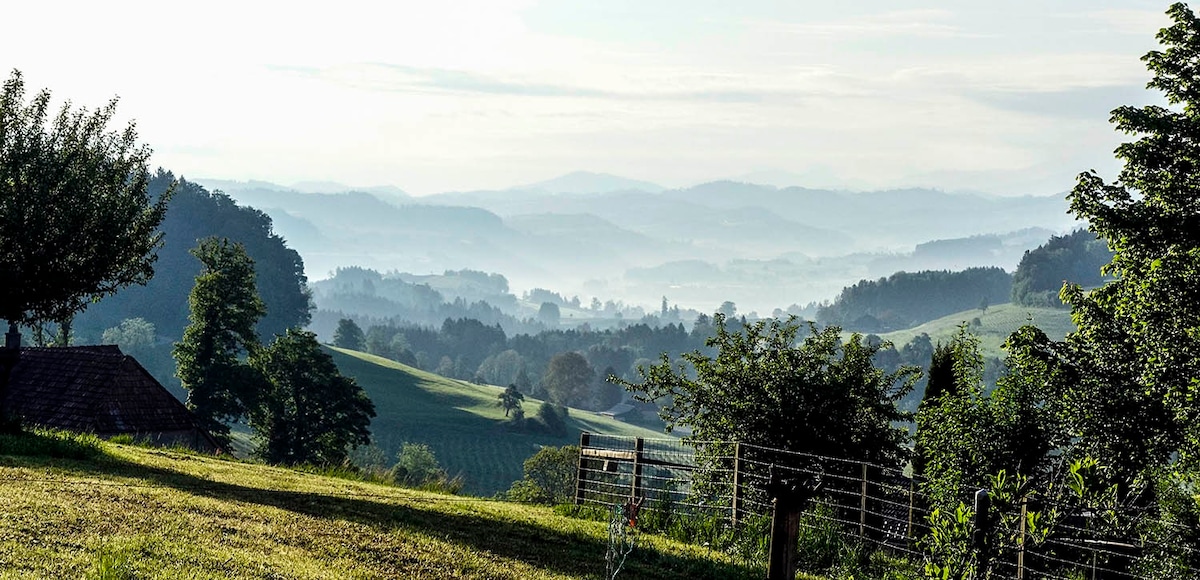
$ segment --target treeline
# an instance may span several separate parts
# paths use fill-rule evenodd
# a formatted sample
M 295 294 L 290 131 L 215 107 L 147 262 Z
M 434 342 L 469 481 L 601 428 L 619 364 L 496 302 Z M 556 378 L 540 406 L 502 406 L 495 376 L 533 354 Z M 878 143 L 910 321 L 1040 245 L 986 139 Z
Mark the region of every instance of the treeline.
M 305 326 L 310 320 L 311 303 L 302 258 L 273 230 L 271 218 L 257 209 L 239 206 L 228 196 L 180 178 L 175 187 L 164 219 L 160 225 L 164 240 L 154 263 L 155 274 L 146 285 L 127 287 L 91 306 L 75 320 L 74 328 L 81 342 L 99 339 L 105 329 L 116 327 L 125 319 L 140 318 L 152 324 L 157 334 L 168 341 L 179 340 L 188 321 L 188 296 L 196 277 L 201 271 L 201 262 L 188 252 L 202 239 L 210 237 L 223 238 L 241 244 L 254 263 L 258 291 L 266 307 L 266 313 L 257 324 L 257 333 L 268 337 L 281 334 L 288 328 Z M 150 178 L 148 190 L 153 198 L 161 197 L 176 179 L 171 172 L 160 169 Z
M 374 354 L 448 377 L 497 385 L 515 384 L 522 393 L 541 399 L 552 399 L 565 405 L 595 410 L 605 410 L 621 401 L 621 390 L 605 380 L 611 375 L 623 378 L 635 377 L 637 366 L 650 364 L 663 353 L 674 359 L 691 350 L 707 350 L 703 343 L 712 333 L 712 319 L 702 315 L 689 330 L 682 324 L 651 325 L 633 324 L 617 329 L 595 330 L 587 328 L 542 331 L 535 334 L 523 333 L 509 336 L 502 327 L 467 318 L 445 319 L 438 328 L 404 323 L 382 323 L 368 325 L 365 330 L 356 322 L 348 318 L 340 320 L 333 341 L 335 345 Z M 568 394 L 557 393 L 551 371 L 555 359 L 568 353 L 577 354 L 587 367 L 578 370 L 577 376 L 588 376 L 588 380 L 567 385 Z
M 987 309 L 988 305 L 1008 302 L 1011 293 L 1012 277 L 999 267 L 979 267 L 957 272 L 944 271 L 900 272 L 875 281 L 865 280 L 844 289 L 832 303 L 818 307 L 817 320 L 820 324 L 840 326 L 848 330 L 864 332 L 885 332 L 907 328 L 954 313 L 977 308 Z
M 1012 302 L 1026 306 L 1055 307 L 1065 307 L 1058 295 L 1064 283 L 1078 284 L 1086 288 L 1097 287 L 1105 281 L 1100 269 L 1109 263 L 1113 256 L 1105 241 L 1090 231 L 1081 229 L 1067 235 L 1052 237 L 1047 243 L 1025 253 L 1013 275 L 1011 296 Z
M 490 325 L 499 325 L 510 335 L 553 329 L 577 315 L 575 322 L 597 326 L 618 326 L 635 321 L 650 323 L 689 321 L 697 312 L 664 306 L 661 313 L 649 314 L 639 306 L 625 304 L 619 300 L 602 301 L 596 297 L 585 303 L 579 296 L 568 297 L 544 288 L 532 288 L 519 298 L 510 291 L 507 279 L 501 274 L 470 270 L 447 270 L 441 274 L 420 275 L 402 272 L 381 272 L 356 266 L 337 268 L 330 279 L 317 281 L 311 285 L 317 312 L 311 327 L 319 334 L 327 337 L 340 318 L 348 316 L 360 320 L 366 318 L 438 327 L 447 318 L 473 318 Z

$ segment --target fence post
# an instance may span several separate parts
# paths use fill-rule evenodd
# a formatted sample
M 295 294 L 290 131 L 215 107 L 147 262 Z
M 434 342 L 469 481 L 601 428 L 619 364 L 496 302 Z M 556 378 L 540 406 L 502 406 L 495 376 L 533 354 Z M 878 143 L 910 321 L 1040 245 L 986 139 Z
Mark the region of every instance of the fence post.
M 865 537 L 867 506 L 868 468 L 868 464 L 863 461 L 862 466 L 861 501 L 860 502 L 860 517 L 859 534 L 860 538 Z
M 635 447 L 631 488 L 631 500 L 635 501 L 641 496 L 642 480 L 642 467 L 644 443 L 643 438 L 639 437 L 635 439 Z
M 985 578 L 988 567 L 989 536 L 991 531 L 991 499 L 987 490 L 981 489 L 974 494 L 975 517 L 973 536 L 973 546 L 976 557 L 976 566 L 971 578 Z
M 733 486 L 731 514 L 731 524 L 735 529 L 739 523 L 739 511 L 741 507 L 743 491 L 742 488 L 742 447 L 740 442 L 735 443 Z
M 582 432 L 580 436 L 580 441 L 579 448 L 580 452 L 577 464 L 577 474 L 574 504 L 578 506 L 583 504 L 585 498 L 586 482 L 584 451 L 588 446 L 590 439 L 590 434 L 587 432 Z
M 796 556 L 801 512 L 805 499 L 804 494 L 798 486 L 785 484 L 779 474 L 776 466 L 772 465 L 770 469 L 770 483 L 768 488 L 772 497 L 772 519 L 768 561 L 767 580 L 794 580 L 796 575 L 797 560 Z
M 1027 511 L 1027 497 L 1022 497 L 1020 504 L 1020 514 L 1019 533 L 1017 563 L 1017 580 L 1024 580 L 1025 576 L 1026 533 Z

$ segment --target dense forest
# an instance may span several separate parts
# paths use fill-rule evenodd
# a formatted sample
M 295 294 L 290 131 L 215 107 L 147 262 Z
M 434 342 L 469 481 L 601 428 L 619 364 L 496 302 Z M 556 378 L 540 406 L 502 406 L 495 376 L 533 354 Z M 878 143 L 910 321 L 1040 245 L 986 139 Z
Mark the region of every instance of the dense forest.
M 1113 256 L 1105 241 L 1092 232 L 1081 229 L 1067 235 L 1052 237 L 1047 243 L 1025 253 L 1013 275 L 1012 286 L 1012 302 L 1027 306 L 1065 307 L 1058 295 L 1064 283 L 1078 284 L 1086 288 L 1097 287 L 1106 280 L 1100 269 L 1109 263 Z
M 202 264 L 188 252 L 203 238 L 214 236 L 241 243 L 254 261 L 258 290 L 268 310 L 258 325 L 257 332 L 267 337 L 282 333 L 288 328 L 305 326 L 310 320 L 311 303 L 302 258 L 273 230 L 271 218 L 257 209 L 241 206 L 219 191 L 212 191 L 181 178 L 175 188 L 160 229 L 164 234 L 162 248 L 158 249 L 154 277 L 144 286 L 130 286 L 88 308 L 75 322 L 75 331 L 84 341 L 97 339 L 105 329 L 117 326 L 125 319 L 140 318 L 154 325 L 157 334 L 170 341 L 178 340 L 188 322 L 188 295 Z M 152 196 L 161 196 L 176 178 L 171 172 L 160 169 L 150 180 L 149 189 Z
M 816 320 L 823 324 L 840 326 L 848 330 L 867 332 L 884 332 L 911 327 L 946 315 L 1008 301 L 1011 291 L 1012 277 L 1002 269 L 996 267 L 970 268 L 957 272 L 942 271 L 900 272 L 876 281 L 865 280 L 844 289 L 832 303 L 819 307 Z

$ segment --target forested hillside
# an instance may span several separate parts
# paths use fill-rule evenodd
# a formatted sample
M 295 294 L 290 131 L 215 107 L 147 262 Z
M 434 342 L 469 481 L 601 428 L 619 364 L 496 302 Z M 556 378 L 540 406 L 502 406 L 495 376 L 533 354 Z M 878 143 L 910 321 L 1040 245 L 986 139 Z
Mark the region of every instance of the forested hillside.
M 218 191 L 210 191 L 195 183 L 179 179 L 160 230 L 164 233 L 163 246 L 158 252 L 154 277 L 144 286 L 130 286 L 90 307 L 75 321 L 75 329 L 82 341 L 98 340 L 102 331 L 130 318 L 142 318 L 153 324 L 158 335 L 169 341 L 178 340 L 188 322 L 188 295 L 200 270 L 200 262 L 189 253 L 200 239 L 211 236 L 223 237 L 244 245 L 247 253 L 254 260 L 258 290 L 268 310 L 258 325 L 259 333 L 267 338 L 288 328 L 307 324 L 310 318 L 310 300 L 302 257 L 274 232 L 271 217 L 256 209 L 237 205 L 231 198 Z M 152 178 L 149 189 L 153 196 L 162 195 L 175 177 L 171 172 L 160 169 Z
M 960 272 L 937 271 L 899 272 L 876 281 L 864 280 L 843 290 L 833 303 L 820 307 L 817 317 L 819 323 L 837 325 L 849 330 L 868 332 L 884 332 L 908 328 L 939 317 L 974 308 L 986 309 L 987 305 L 1007 302 L 1011 291 L 1012 277 L 999 267 L 970 268 Z
M 1012 302 L 1027 306 L 1064 307 L 1058 295 L 1064 283 L 1078 284 L 1086 288 L 1098 286 L 1106 279 L 1101 272 L 1101 268 L 1109 263 L 1113 256 L 1105 241 L 1088 230 L 1081 229 L 1067 235 L 1052 237 L 1047 243 L 1025 253 L 1013 275 Z

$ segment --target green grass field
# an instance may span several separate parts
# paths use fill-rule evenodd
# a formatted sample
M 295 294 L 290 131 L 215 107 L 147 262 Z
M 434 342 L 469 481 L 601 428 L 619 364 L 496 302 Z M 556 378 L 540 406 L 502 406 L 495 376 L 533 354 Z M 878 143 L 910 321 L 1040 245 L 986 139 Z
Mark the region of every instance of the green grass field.
M 605 574 L 606 524 L 559 516 L 547 508 L 422 492 L 204 456 L 90 441 L 91 453 L 71 459 L 29 455 L 29 443 L 2 436 L 0 446 L 0 579 L 75 578 L 102 579 L 165 578 L 428 579 L 547 579 L 600 578 Z M 744 578 L 759 577 L 719 553 L 645 534 L 627 562 L 622 578 Z
M 403 442 L 425 443 L 432 448 L 442 466 L 452 475 L 462 475 L 466 492 L 487 495 L 507 489 L 512 482 L 522 478 L 522 462 L 544 445 L 578 444 L 580 431 L 651 438 L 666 438 L 666 434 L 603 417 L 594 413 L 571 409 L 567 436 L 511 432 L 506 427 L 503 409 L 496 405 L 500 387 L 473 384 L 449 379 L 376 356 L 354 351 L 330 348 L 330 352 L 342 374 L 355 378 L 374 402 L 377 414 L 371 425 L 376 444 L 393 457 Z M 527 415 L 533 416 L 541 401 L 527 398 L 524 405 Z
M 1075 329 L 1068 310 L 1062 309 L 1027 307 L 1006 303 L 989 307 L 986 312 L 977 309 L 954 314 L 908 329 L 886 333 L 879 335 L 900 348 L 921 333 L 927 333 L 934 343 L 947 343 L 956 335 L 961 324 L 970 323 L 977 317 L 981 323 L 977 326 L 971 324 L 969 330 L 980 339 L 981 351 L 985 357 L 995 357 L 1003 359 L 1006 354 L 1001 347 L 1008 336 L 1025 324 L 1034 324 L 1052 339 L 1060 340 Z

